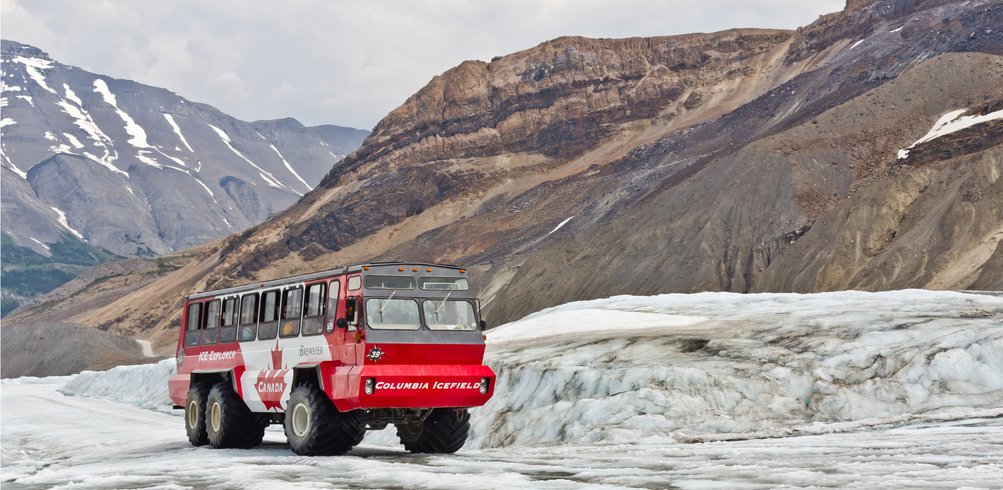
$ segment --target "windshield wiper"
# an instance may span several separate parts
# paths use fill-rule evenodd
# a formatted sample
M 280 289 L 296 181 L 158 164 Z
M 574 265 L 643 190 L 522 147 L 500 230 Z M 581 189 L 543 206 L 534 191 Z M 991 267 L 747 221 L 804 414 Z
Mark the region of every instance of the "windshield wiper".
M 378 312 L 382 315 L 385 309 L 389 304 L 389 302 L 394 296 L 398 291 L 394 289 L 390 295 L 381 306 Z
M 449 297 L 453 291 L 449 291 L 447 294 L 439 304 L 434 313 L 437 315 L 440 313 Z

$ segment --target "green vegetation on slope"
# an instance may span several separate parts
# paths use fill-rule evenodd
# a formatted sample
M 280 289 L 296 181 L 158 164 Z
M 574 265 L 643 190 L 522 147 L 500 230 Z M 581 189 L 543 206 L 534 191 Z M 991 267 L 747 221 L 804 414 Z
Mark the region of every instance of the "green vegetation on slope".
M 63 234 L 59 242 L 48 244 L 52 257 L 45 257 L 29 248 L 16 245 L 8 234 L 2 233 L 0 237 L 0 316 L 5 315 L 32 297 L 49 292 L 74 278 L 89 267 L 113 260 L 122 258 L 100 247 L 92 246 L 68 234 Z

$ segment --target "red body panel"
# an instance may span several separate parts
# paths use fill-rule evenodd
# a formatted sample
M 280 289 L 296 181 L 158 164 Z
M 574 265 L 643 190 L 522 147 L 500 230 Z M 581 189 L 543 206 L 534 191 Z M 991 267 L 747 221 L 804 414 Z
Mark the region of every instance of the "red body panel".
M 408 344 L 373 342 L 366 342 L 364 346 L 364 355 L 368 355 L 373 348 L 379 348 L 382 352 L 382 357 L 375 364 L 382 365 L 391 364 L 436 365 L 481 365 L 485 350 L 485 344 Z M 366 359 L 364 363 L 368 365 L 375 363 Z

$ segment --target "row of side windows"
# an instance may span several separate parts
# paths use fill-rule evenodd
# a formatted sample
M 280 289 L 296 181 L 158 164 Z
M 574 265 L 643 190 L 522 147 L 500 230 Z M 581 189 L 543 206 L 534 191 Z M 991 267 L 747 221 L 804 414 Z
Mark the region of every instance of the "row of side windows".
M 300 336 L 320 335 L 324 329 L 324 315 L 326 311 L 337 312 L 337 299 L 340 288 L 340 281 L 331 281 L 330 286 L 332 293 L 328 299 L 328 284 L 318 283 L 281 290 L 276 289 L 202 302 L 189 304 L 186 316 L 185 346 L 212 345 L 231 342 L 275 339 L 277 334 L 283 338 Z

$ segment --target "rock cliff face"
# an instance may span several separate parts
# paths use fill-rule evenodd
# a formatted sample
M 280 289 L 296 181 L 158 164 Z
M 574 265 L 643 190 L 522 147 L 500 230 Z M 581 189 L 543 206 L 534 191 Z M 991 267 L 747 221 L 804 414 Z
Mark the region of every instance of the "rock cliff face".
M 619 123 L 658 117 L 669 119 L 696 107 L 713 89 L 743 82 L 768 53 L 791 36 L 790 31 L 736 30 L 723 33 L 651 38 L 611 39 L 559 38 L 526 51 L 495 59 L 491 62 L 467 61 L 435 78 L 379 123 L 364 148 L 353 159 L 359 162 L 385 162 L 393 164 L 418 164 L 434 160 L 489 156 L 517 152 L 535 152 L 554 157 L 576 157 L 610 134 Z
M 66 290 L 37 317 L 158 336 L 166 353 L 175 340 L 180 298 L 188 292 L 358 262 L 389 259 L 454 262 L 467 265 L 478 280 L 487 318 L 493 325 L 560 302 L 614 295 L 711 290 L 746 291 L 809 291 L 850 288 L 1003 288 L 1003 255 L 1001 112 L 1003 101 L 1003 1 L 964 2 L 881 0 L 856 3 L 795 32 L 751 30 L 646 39 L 604 40 L 562 38 L 488 62 L 468 61 L 436 78 L 386 117 L 360 148 L 293 207 L 268 222 L 199 250 L 185 265 L 127 293 L 106 283 Z

